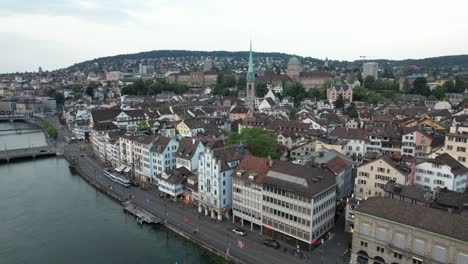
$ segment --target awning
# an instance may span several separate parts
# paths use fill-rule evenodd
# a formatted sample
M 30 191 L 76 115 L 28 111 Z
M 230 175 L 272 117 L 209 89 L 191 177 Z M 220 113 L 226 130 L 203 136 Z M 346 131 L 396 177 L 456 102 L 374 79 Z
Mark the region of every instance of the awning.
M 126 166 L 122 165 L 114 170 L 117 172 L 121 172 L 124 168 L 125 170 L 125 167 Z
M 266 225 L 263 225 L 263 229 L 268 230 L 272 230 L 272 228 Z

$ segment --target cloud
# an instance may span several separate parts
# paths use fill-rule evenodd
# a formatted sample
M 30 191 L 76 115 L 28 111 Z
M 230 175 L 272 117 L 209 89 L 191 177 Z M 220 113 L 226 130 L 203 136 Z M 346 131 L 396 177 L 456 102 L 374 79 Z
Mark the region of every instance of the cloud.
M 7 53 L 10 59 L 13 53 L 22 56 L 29 53 L 29 60 L 22 60 L 22 64 L 0 61 L 0 71 L 10 71 L 36 69 L 38 65 L 59 65 L 65 67 L 82 60 L 118 54 L 160 49 L 221 50 L 248 50 L 248 41 L 252 38 L 255 51 L 278 51 L 313 57 L 352 60 L 362 55 L 395 59 L 428 57 L 452 54 L 468 53 L 468 21 L 468 17 L 464 13 L 468 8 L 468 1 L 454 0 L 444 4 L 434 0 L 419 0 L 411 1 L 397 0 L 378 4 L 371 0 L 349 1 L 339 0 L 317 1 L 295 0 L 285 1 L 247 0 L 228 1 L 210 0 L 114 0 L 2 0 L 0 4 L 0 34 L 9 36 L 8 40 L 14 39 L 15 45 L 11 45 L 9 50 L 1 49 L 0 53 Z M 63 58 L 49 57 L 51 61 L 44 62 L 44 57 L 29 51 L 63 51 Z

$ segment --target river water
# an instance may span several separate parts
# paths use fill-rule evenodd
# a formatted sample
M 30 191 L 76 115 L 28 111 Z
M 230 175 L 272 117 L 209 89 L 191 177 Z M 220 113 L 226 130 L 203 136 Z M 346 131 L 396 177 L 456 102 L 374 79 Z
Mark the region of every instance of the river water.
M 0 264 L 31 263 L 37 264 L 64 263 L 68 264 L 113 263 L 220 263 L 219 258 L 183 239 L 161 226 L 138 225 L 134 217 L 123 213 L 122 207 L 115 201 L 100 192 L 70 171 L 68 164 L 63 158 L 55 157 L 0 165 Z M 45 145 L 45 139 L 32 133 L 21 135 L 0 135 L 0 145 L 4 144 L 9 147 L 27 147 L 28 142 Z M 0 129 L 5 127 L 5 123 L 0 123 Z

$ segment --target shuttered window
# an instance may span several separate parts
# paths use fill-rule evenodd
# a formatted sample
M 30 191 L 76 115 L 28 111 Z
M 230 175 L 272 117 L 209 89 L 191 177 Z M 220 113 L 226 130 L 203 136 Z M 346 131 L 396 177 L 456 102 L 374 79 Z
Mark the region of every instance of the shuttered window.
M 379 240 L 383 241 L 387 241 L 387 230 L 383 228 L 377 228 L 376 237 Z
M 395 233 L 393 240 L 393 245 L 396 247 L 403 249 L 405 248 L 405 242 L 406 240 L 405 235 L 399 233 Z
M 370 226 L 369 224 L 361 223 L 360 228 L 360 232 L 363 234 L 368 235 L 370 234 L 369 229 L 370 231 Z
M 434 249 L 434 259 L 440 262 L 445 263 L 446 261 L 446 248 L 444 247 L 439 246 L 435 246 Z
M 425 241 L 424 241 L 420 239 L 414 239 L 413 242 L 413 250 L 418 253 L 420 254 L 424 254 L 425 248 Z

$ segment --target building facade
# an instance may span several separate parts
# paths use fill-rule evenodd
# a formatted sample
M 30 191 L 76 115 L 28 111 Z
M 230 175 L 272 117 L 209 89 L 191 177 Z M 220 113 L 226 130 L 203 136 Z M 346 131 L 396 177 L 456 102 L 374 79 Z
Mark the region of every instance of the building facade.
M 353 234 L 351 257 L 353 263 L 377 263 L 381 264 L 388 263 L 414 264 L 433 263 L 448 263 L 461 264 L 468 263 L 468 222 L 463 216 L 415 204 L 401 202 L 394 199 L 380 198 L 375 197 L 361 201 L 355 210 L 355 226 Z
M 354 193 L 357 198 L 363 198 L 375 196 L 381 197 L 385 193 L 383 188 L 387 182 L 392 181 L 402 185 L 407 185 L 409 182 L 410 168 L 401 164 L 397 164 L 388 157 L 383 156 L 383 157 L 357 167 L 357 176 L 356 176 Z
M 434 159 L 421 162 L 416 165 L 414 184 L 420 185 L 429 190 L 433 190 L 437 188 L 446 188 L 449 190 L 460 192 L 465 192 L 467 185 L 468 169 L 448 154 L 446 153 L 440 155 Z
M 209 148 L 205 148 L 199 157 L 198 178 L 199 212 L 210 216 L 219 220 L 223 220 L 223 216 L 228 217 L 232 202 L 232 180 L 231 175 L 233 171 L 237 166 L 242 158 L 243 149 L 238 146 L 230 146 L 216 149 Z

